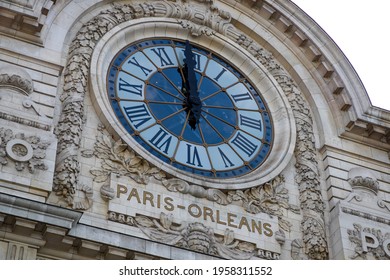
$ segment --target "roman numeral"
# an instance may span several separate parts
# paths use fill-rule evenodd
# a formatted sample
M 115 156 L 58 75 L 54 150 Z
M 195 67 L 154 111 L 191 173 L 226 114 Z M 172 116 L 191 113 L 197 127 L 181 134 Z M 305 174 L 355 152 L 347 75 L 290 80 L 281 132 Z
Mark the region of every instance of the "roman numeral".
M 241 94 L 232 95 L 232 97 L 236 103 L 237 102 L 247 100 L 251 100 L 252 98 L 252 97 L 249 93 L 248 91 L 247 93 Z
M 218 82 L 219 79 L 227 70 L 223 68 L 222 71 L 213 79 L 216 80 Z
M 236 136 L 232 141 L 232 145 L 233 144 L 239 149 L 249 156 L 249 157 L 253 155 L 256 150 L 258 146 L 253 143 L 239 132 L 238 132 Z
M 167 53 L 165 49 L 166 48 L 161 47 L 156 49 L 154 48 L 150 49 L 160 58 L 160 61 L 161 67 L 168 65 L 173 65 L 173 63 Z
M 262 125 L 260 119 L 256 119 L 245 116 L 240 114 L 240 125 L 249 127 L 260 131 L 261 133 L 262 129 Z
M 198 148 L 189 144 L 187 144 L 187 161 L 186 163 L 194 166 L 196 165 L 199 167 L 203 167 L 202 163 L 201 163 L 199 155 L 197 149 Z
M 141 96 L 142 96 L 142 91 L 143 85 L 141 84 L 137 85 L 135 84 L 131 84 L 124 80 L 125 79 L 119 78 L 119 90 L 122 91 L 122 90 L 129 93 L 135 94 Z
M 146 77 L 151 71 L 152 73 L 152 70 L 145 67 L 140 64 L 139 63 L 136 59 L 137 58 L 133 57 L 129 59 L 128 62 L 129 63 L 135 66 L 140 68 L 145 75 Z
M 195 62 L 195 66 L 194 68 L 199 71 L 201 72 L 201 61 L 200 63 L 201 55 L 197 53 L 194 53 L 193 51 L 192 55 L 193 53 L 193 58 Z M 182 52 L 183 50 L 183 54 L 185 50 L 183 48 Z
M 149 140 L 151 144 L 152 144 L 161 151 L 162 151 L 166 154 L 168 154 L 168 153 L 172 138 L 172 135 L 171 135 L 161 128 L 159 128 L 158 132 L 154 135 L 152 139 Z
M 152 118 L 149 113 L 144 104 L 141 105 L 134 106 L 128 107 L 123 107 L 124 110 L 129 119 L 133 124 L 136 129 L 148 121 Z
M 235 166 L 234 165 L 228 157 L 224 154 L 222 150 L 218 147 L 218 150 L 224 163 L 226 168 L 230 166 L 231 167 Z
M 196 64 L 195 67 L 196 70 L 201 71 L 200 66 L 201 66 L 200 59 L 201 56 L 199 54 L 195 53 L 193 53 L 194 59 Z

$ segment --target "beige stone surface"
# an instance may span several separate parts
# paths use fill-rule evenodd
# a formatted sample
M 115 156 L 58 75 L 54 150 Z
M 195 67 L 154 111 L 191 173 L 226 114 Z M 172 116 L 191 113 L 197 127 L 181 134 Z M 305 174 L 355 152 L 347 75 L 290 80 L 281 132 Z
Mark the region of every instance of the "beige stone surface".
M 247 1 L 223 0 L 207 1 L 154 1 L 148 6 L 136 1 L 127 1 L 127 8 L 121 9 L 124 1 L 44 1 L 48 5 L 42 8 L 39 0 L 32 7 L 24 7 L 0 0 L 0 7 L 8 9 L 11 15 L 0 29 L 0 259 L 127 259 L 211 259 L 228 257 L 209 252 L 203 255 L 198 248 L 191 250 L 155 238 L 151 232 L 171 231 L 181 223 L 194 224 L 195 220 L 178 211 L 172 221 L 144 204 L 127 206 L 126 198 L 119 202 L 113 189 L 117 182 L 166 197 L 174 197 L 183 204 L 197 203 L 214 211 L 231 207 L 238 216 L 252 215 L 266 217 L 276 223 L 274 234 L 269 242 L 235 231 L 234 239 L 225 232 L 226 227 L 203 221 L 202 230 L 213 232 L 208 235 L 215 246 L 232 241 L 254 253 L 251 243 L 281 259 L 346 259 L 375 258 L 375 253 L 386 240 L 378 237 L 378 248 L 369 248 L 366 255 L 358 253 L 361 230 L 378 231 L 390 235 L 390 112 L 372 107 L 360 79 L 337 46 L 320 27 L 289 1 Z M 246 176 L 225 180 L 211 180 L 187 174 L 163 163 L 140 147 L 117 122 L 106 94 L 106 73 L 114 56 L 124 47 L 138 40 L 154 37 L 164 37 L 192 41 L 225 57 L 248 77 L 263 96 L 271 112 L 275 131 L 274 149 L 263 167 Z M 141 181 L 132 168 L 116 172 L 112 166 L 121 166 L 113 147 L 119 143 L 145 160 L 135 167 L 145 170 L 159 169 L 161 178 L 144 174 Z M 35 27 L 15 29 L 19 20 L 32 15 Z M 167 182 L 176 178 L 180 188 L 169 190 Z M 232 193 L 241 198 L 222 205 L 218 199 L 232 198 Z M 121 222 L 118 215 L 110 219 L 110 212 L 125 215 L 129 222 Z M 107 144 L 104 152 L 96 148 L 99 140 Z M 261 258 L 263 253 L 256 251 L 252 258 Z M 280 185 L 273 180 L 284 177 Z M 191 228 L 187 227 L 186 237 L 191 235 Z M 123 20 L 134 12 L 133 19 Z M 24 82 L 33 84 L 30 91 Z M 14 74 L 20 79 L 8 80 Z M 148 9 L 153 6 L 153 15 Z M 246 255 L 240 250 L 240 257 Z

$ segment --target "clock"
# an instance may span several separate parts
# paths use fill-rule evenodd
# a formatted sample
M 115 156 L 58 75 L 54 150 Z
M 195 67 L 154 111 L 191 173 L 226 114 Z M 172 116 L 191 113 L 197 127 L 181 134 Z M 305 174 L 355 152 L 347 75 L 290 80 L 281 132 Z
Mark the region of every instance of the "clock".
M 117 121 L 124 128 L 128 135 L 146 151 L 166 164 L 187 174 L 210 178 L 232 178 L 245 175 L 257 169 L 266 161 L 273 144 L 273 127 L 270 112 L 261 94 L 241 71 L 218 54 L 199 45 L 182 40 L 161 38 L 163 39 L 146 39 L 131 44 L 122 49 L 113 59 L 108 69 L 107 80 L 107 88 L 108 98 Z

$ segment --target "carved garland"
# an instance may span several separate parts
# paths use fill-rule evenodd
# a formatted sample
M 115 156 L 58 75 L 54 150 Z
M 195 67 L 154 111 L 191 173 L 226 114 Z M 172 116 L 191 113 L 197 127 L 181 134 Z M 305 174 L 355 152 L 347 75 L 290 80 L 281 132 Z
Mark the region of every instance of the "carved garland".
M 279 259 L 280 254 L 274 252 L 258 249 L 255 244 L 236 239 L 232 230 L 226 229 L 223 237 L 215 234 L 212 228 L 207 227 L 201 223 L 190 223 L 184 222 L 180 224 L 173 224 L 173 216 L 161 213 L 159 219 L 150 218 L 142 215 L 132 216 L 113 212 L 109 212 L 108 220 L 137 227 L 147 236 L 151 239 L 159 242 L 200 252 L 205 254 L 209 254 L 228 259 L 237 259 L 241 260 L 250 259 L 254 257 L 265 259 Z
M 293 109 L 297 127 L 297 143 L 295 151 L 297 172 L 296 181 L 299 186 L 301 207 L 303 214 L 302 227 L 306 253 L 310 259 L 328 259 L 328 252 L 324 226 L 324 207 L 319 184 L 313 129 L 313 124 L 309 107 L 293 80 L 284 69 L 280 66 L 272 55 L 232 25 L 230 15 L 214 6 L 212 0 L 196 0 L 208 6 L 203 10 L 203 17 L 194 16 L 195 11 L 199 10 L 199 6 L 193 7 L 185 0 L 176 3 L 161 1 L 151 2 L 140 4 L 129 4 L 113 5 L 111 9 L 105 11 L 83 25 L 70 46 L 67 65 L 64 74 L 64 86 L 61 98 L 62 106 L 62 113 L 56 131 L 59 140 L 58 145 L 58 159 L 56 167 L 56 175 L 54 181 L 54 191 L 65 198 L 72 206 L 76 189 L 83 189 L 77 184 L 81 166 L 78 159 L 84 114 L 84 98 L 87 91 L 88 75 L 90 61 L 93 50 L 98 40 L 108 31 L 117 25 L 129 20 L 145 17 L 164 17 L 177 18 L 182 27 L 190 29 L 192 35 L 206 34 L 211 35 L 215 32 L 223 34 L 247 49 L 274 77 L 284 91 Z
M 39 137 L 35 135 L 27 136 L 23 133 L 17 133 L 15 134 L 13 130 L 0 127 L 0 166 L 7 165 L 10 161 L 14 162 L 15 168 L 18 171 L 24 171 L 26 168 L 32 175 L 38 170 L 47 170 L 48 166 L 45 162 L 47 148 L 52 144 L 48 141 L 43 140 Z

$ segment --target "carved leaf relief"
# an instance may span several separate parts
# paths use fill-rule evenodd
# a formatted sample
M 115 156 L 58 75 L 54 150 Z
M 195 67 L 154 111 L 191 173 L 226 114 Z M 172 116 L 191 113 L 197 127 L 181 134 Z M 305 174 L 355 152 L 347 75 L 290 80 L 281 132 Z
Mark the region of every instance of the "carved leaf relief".
M 258 250 L 254 244 L 236 239 L 232 230 L 226 229 L 223 236 L 217 236 L 212 229 L 198 222 L 190 223 L 184 222 L 180 224 L 173 224 L 173 216 L 161 213 L 159 219 L 150 218 L 145 216 L 138 215 L 135 217 L 127 216 L 123 214 L 119 214 L 114 212 L 109 212 L 109 220 L 137 227 L 149 238 L 155 241 L 204 253 L 228 259 L 250 259 L 254 257 L 278 259 L 280 254 L 272 252 L 265 254 L 262 250 Z

